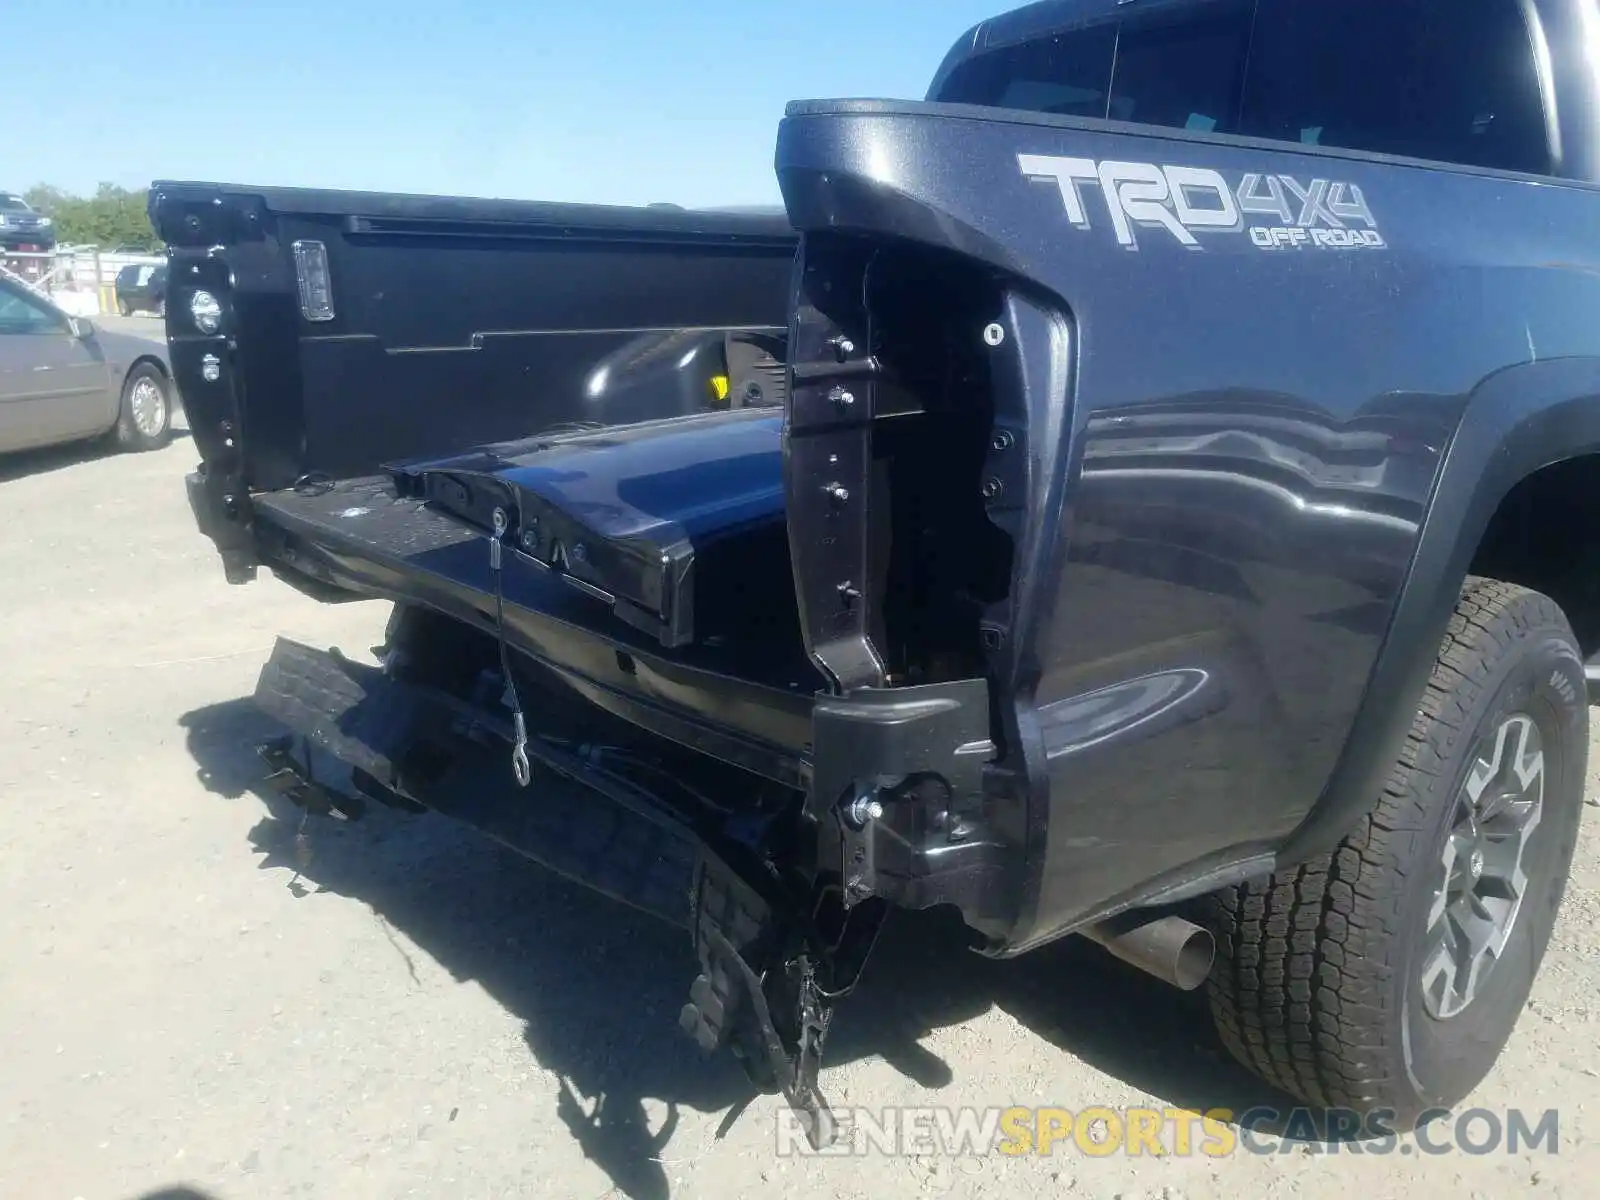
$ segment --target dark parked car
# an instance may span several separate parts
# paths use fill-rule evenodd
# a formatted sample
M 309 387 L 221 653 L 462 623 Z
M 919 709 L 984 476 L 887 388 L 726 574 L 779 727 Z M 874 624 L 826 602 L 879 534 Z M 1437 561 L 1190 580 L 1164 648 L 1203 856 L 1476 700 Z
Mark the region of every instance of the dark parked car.
M 52 219 L 36 211 L 20 196 L 12 193 L 0 192 L 0 249 L 27 252 L 42 252 L 52 250 L 57 243 Z
M 887 911 L 942 907 L 962 916 L 976 951 L 1007 957 L 1080 933 L 1175 986 L 1206 985 L 1221 1039 L 1242 1062 L 1292 1095 L 1403 1129 L 1464 1099 L 1502 1052 L 1551 940 L 1584 810 L 1591 668 L 1600 652 L 1600 138 L 1594 0 L 1053 0 L 985 21 L 955 42 L 923 101 L 796 102 L 778 130 L 775 162 L 790 227 L 760 218 L 159 184 L 151 205 L 176 259 L 168 338 L 202 459 L 190 501 L 236 582 L 263 564 L 317 596 L 397 600 L 379 668 L 283 641 L 259 679 L 257 700 L 299 736 L 266 748 L 295 796 L 322 809 L 371 802 L 449 812 L 596 888 L 687 926 L 699 970 L 680 1021 L 705 1047 L 728 1046 L 828 1139 L 816 1072 L 834 1004 L 854 983 Z M 351 800 L 313 785 L 308 746 L 353 764 Z
M 70 317 L 31 289 L 11 279 L 0 276 L 0 454 L 104 437 L 124 449 L 144 450 L 162 447 L 171 439 L 175 391 L 163 346 L 147 340 L 97 329 L 89 319 Z
M 139 264 L 126 266 L 119 270 L 115 280 L 115 297 L 119 314 L 126 316 L 143 310 L 163 317 L 165 311 L 168 269 L 166 265 Z

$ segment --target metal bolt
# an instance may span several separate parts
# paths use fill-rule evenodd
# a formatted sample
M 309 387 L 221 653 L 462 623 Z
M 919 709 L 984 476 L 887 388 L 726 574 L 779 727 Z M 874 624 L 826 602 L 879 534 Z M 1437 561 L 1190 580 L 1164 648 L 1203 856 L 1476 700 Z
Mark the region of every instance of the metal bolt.
M 860 591 L 851 581 L 847 580 L 838 584 L 836 589 L 842 605 L 846 608 L 853 607 L 854 603 L 860 598 Z
M 867 822 L 881 818 L 884 812 L 883 806 L 874 791 L 862 789 L 852 798 L 846 808 L 847 819 L 857 827 L 864 826 Z
M 538 536 L 536 527 L 524 530 L 520 539 L 522 546 L 527 550 L 531 551 L 537 548 L 538 540 Z
M 829 393 L 829 400 L 842 411 L 847 410 L 855 404 L 855 398 L 852 392 L 840 386 L 834 386 Z
M 826 494 L 837 503 L 842 504 L 848 502 L 850 494 L 847 488 L 837 482 L 831 482 L 823 487 Z
M 1003 485 L 999 479 L 992 477 L 985 480 L 981 488 L 982 497 L 991 501 L 996 498 L 1003 492 Z
M 492 512 L 492 525 L 495 536 L 499 537 L 504 535 L 508 527 L 508 517 L 506 512 L 503 508 L 497 507 Z
M 855 351 L 855 345 L 851 339 L 843 335 L 836 335 L 831 341 L 838 361 L 843 362 Z
M 1014 443 L 1014 438 L 1010 431 L 1002 428 L 995 431 L 991 440 L 991 448 L 996 451 L 1003 451 L 1010 448 Z
M 998 323 L 989 323 L 983 331 L 983 340 L 989 347 L 997 347 L 1003 344 L 1006 335 L 1003 326 Z

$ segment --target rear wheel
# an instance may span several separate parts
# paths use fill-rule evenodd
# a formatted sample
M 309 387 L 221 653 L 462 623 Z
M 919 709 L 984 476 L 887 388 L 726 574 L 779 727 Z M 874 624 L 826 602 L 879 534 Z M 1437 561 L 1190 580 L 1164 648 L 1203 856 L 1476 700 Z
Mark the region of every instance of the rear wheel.
M 117 444 L 123 449 L 138 451 L 157 449 L 166 445 L 172 437 L 171 384 L 160 371 L 149 363 L 140 363 L 130 371 L 123 385 L 120 410 L 114 433 Z
M 154 315 L 159 318 L 164 318 L 166 309 L 165 301 L 164 297 L 157 301 L 154 311 Z
M 119 297 L 116 302 L 118 311 L 120 315 L 126 317 L 131 315 L 132 309 L 126 300 Z
M 1262 881 L 1225 890 L 1207 901 L 1219 956 L 1207 987 L 1221 1039 L 1235 1058 L 1269 1082 L 1311 1104 L 1362 1111 L 1389 1110 L 1396 1128 L 1409 1129 L 1431 1108 L 1448 1108 L 1463 1099 L 1493 1067 L 1521 1012 L 1551 935 L 1576 844 L 1587 762 L 1588 713 L 1583 665 L 1566 617 L 1550 598 L 1511 584 L 1471 577 L 1464 588 L 1402 754 L 1373 812 L 1331 855 Z

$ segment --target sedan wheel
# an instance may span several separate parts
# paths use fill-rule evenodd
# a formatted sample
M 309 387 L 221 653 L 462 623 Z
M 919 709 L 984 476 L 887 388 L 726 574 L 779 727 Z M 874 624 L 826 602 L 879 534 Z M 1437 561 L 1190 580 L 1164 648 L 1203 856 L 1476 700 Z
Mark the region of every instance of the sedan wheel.
M 140 363 L 130 372 L 124 384 L 118 421 L 115 430 L 117 442 L 122 448 L 132 450 L 148 450 L 160 448 L 171 440 L 172 432 L 171 384 L 157 368 L 148 363 Z

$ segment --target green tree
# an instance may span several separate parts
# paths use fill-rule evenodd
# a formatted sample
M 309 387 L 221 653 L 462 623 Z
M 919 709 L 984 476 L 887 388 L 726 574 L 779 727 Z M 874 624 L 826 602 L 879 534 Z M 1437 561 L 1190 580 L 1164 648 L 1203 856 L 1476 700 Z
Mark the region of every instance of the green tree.
M 80 197 L 46 184 L 37 185 L 24 194 L 28 203 L 53 219 L 59 243 L 68 244 L 93 244 L 107 249 L 123 243 L 156 251 L 162 243 L 149 222 L 146 205 L 147 193 L 143 190 L 131 190 L 109 183 L 101 183 L 93 197 Z

